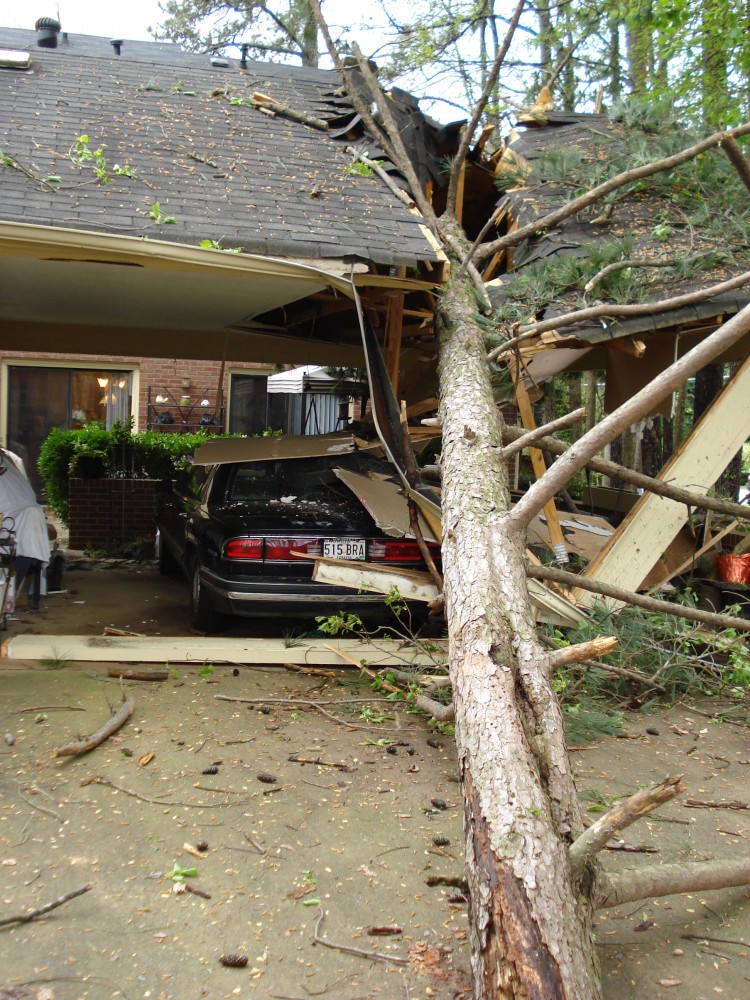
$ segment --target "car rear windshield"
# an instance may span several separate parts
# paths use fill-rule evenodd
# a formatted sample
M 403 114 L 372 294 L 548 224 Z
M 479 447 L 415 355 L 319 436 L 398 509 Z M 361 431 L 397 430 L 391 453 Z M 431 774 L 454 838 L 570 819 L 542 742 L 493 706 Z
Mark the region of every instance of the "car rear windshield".
M 305 498 L 331 492 L 350 494 L 337 477 L 334 470 L 340 468 L 364 474 L 370 472 L 389 477 L 395 473 L 391 466 L 368 453 L 350 453 L 332 457 L 276 460 L 242 463 L 226 467 L 226 478 L 223 486 L 217 483 L 225 501 L 234 502 L 279 499 L 286 496 Z

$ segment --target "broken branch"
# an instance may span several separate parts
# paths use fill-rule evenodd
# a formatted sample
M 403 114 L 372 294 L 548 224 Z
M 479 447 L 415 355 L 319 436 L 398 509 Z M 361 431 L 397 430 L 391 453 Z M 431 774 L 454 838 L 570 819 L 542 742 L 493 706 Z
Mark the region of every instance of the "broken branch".
M 576 882 L 580 879 L 587 864 L 604 848 L 615 833 L 629 826 L 650 812 L 674 798 L 685 790 L 681 782 L 681 775 L 673 778 L 668 777 L 647 789 L 641 790 L 620 801 L 610 810 L 579 836 L 569 848 L 569 854 L 572 876 Z
M 125 700 L 117 712 L 97 731 L 81 740 L 73 742 L 57 748 L 53 752 L 53 757 L 58 757 L 83 754 L 95 748 L 106 740 L 110 736 L 123 726 L 130 717 L 134 709 L 134 703 L 130 700 Z
M 580 422 L 586 415 L 585 409 L 578 408 L 567 415 L 521 434 L 515 441 L 503 447 L 503 457 L 507 459 L 525 448 L 529 447 L 548 435 Z
M 732 136 L 728 136 L 721 144 L 722 148 L 748 190 L 750 190 L 750 167 L 738 144 Z
M 415 702 L 418 708 L 426 714 L 434 718 L 439 722 L 452 722 L 455 718 L 455 710 L 453 704 L 445 705 L 423 694 L 417 696 Z
M 726 615 L 713 613 L 644 596 L 595 580 L 546 566 L 538 566 L 527 562 L 526 567 L 527 577 L 559 583 L 568 588 L 579 588 L 654 612 L 671 615 L 702 623 L 719 630 L 731 628 L 750 633 L 750 620 Z
M 750 856 L 738 859 L 689 862 L 653 865 L 605 876 L 601 881 L 595 905 L 600 908 L 607 908 L 645 899 L 680 893 L 745 885 L 750 883 Z
M 554 649 L 548 654 L 550 669 L 555 670 L 567 664 L 581 662 L 600 656 L 606 655 L 618 645 L 619 641 L 615 636 L 606 637 L 602 636 L 582 643 Z
M 90 884 L 87 884 L 65 894 L 53 901 L 28 912 L 21 914 L 0 918 L 0 927 L 4 927 L 12 924 L 29 922 L 48 913 L 71 900 L 87 892 L 94 887 Z
M 253 93 L 253 99 L 256 104 L 261 110 L 265 107 L 269 108 L 276 114 L 294 121 L 308 126 L 320 131 L 328 131 L 328 126 L 327 122 L 309 115 L 303 112 L 297 111 L 267 95 L 257 91 Z
M 404 189 L 400 188 L 379 164 L 363 151 L 356 150 L 353 146 L 347 146 L 346 150 L 355 160 L 359 160 L 368 167 L 384 182 L 391 192 L 410 208 L 415 207 L 415 202 Z

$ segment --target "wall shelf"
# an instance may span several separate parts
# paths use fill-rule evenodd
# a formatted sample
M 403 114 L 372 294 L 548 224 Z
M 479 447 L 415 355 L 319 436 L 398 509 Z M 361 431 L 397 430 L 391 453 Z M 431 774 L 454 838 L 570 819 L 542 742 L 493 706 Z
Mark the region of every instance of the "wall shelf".
M 204 406 L 198 401 L 190 403 L 188 395 L 177 398 L 165 387 L 148 386 L 146 429 L 170 433 L 183 433 L 204 430 L 219 434 L 224 432 L 225 407 L 221 406 L 217 412 L 213 405 Z M 206 390 L 197 397 L 201 400 L 209 399 L 209 390 Z

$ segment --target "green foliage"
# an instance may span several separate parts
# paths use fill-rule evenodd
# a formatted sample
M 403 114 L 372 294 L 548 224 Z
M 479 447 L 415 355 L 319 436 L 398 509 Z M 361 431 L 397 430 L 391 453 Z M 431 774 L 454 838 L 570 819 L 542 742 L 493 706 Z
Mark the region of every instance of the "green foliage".
M 564 635 L 558 632 L 554 635 L 560 645 L 574 644 L 605 635 L 615 635 L 619 646 L 601 660 L 606 663 L 636 672 L 647 678 L 654 678 L 664 690 L 668 699 L 675 699 L 688 692 L 719 693 L 740 699 L 750 686 L 750 656 L 743 638 L 732 628 L 713 633 L 697 623 L 673 615 L 649 613 L 636 607 L 626 607 L 613 615 L 603 604 L 594 604 L 585 621 Z M 585 691 L 587 698 L 596 700 L 628 695 L 632 682 L 594 666 L 561 669 L 556 674 L 552 684 L 564 704 L 578 704 L 581 690 Z M 675 599 L 675 603 L 695 606 L 696 596 L 688 590 Z M 730 608 L 725 612 L 730 615 L 740 613 L 738 608 Z
M 89 135 L 82 134 L 76 138 L 70 153 L 71 159 L 77 166 L 91 168 L 94 172 L 96 180 L 104 184 L 109 184 L 111 179 L 108 172 L 107 163 L 102 148 L 92 149 Z M 111 172 L 117 175 L 132 178 L 136 176 L 135 171 L 128 163 L 123 164 L 115 164 Z M 60 182 L 60 177 L 47 177 L 46 182 Z
M 371 166 L 358 159 L 348 164 L 345 168 L 345 173 L 349 175 L 360 176 L 371 176 L 374 172 Z
M 159 201 L 157 199 L 152 205 L 149 212 L 149 216 L 155 221 L 156 225 L 175 224 L 176 220 L 175 217 L 164 214 L 161 209 Z
M 133 473 L 137 478 L 172 479 L 178 469 L 189 469 L 191 455 L 210 436 L 204 431 L 187 434 L 165 434 L 154 430 L 132 435 L 129 424 L 117 422 L 107 431 L 96 421 L 76 430 L 53 428 L 41 447 L 38 468 L 45 485 L 47 502 L 65 524 L 69 524 L 69 478 L 77 473 L 80 460 L 85 457 L 99 458 L 104 462 L 106 472 L 123 445 L 133 445 Z

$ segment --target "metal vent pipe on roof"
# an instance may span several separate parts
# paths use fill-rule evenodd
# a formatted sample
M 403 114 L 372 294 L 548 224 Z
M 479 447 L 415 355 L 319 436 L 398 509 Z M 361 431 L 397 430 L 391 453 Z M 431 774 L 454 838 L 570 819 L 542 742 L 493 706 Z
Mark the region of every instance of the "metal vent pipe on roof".
M 48 17 L 42 17 L 37 20 L 35 24 L 35 30 L 37 34 L 37 47 L 56 48 L 58 44 L 58 38 L 61 28 L 60 22 L 54 18 Z
M 120 56 L 122 48 L 124 41 L 123 39 L 111 39 L 110 42 L 116 56 Z

